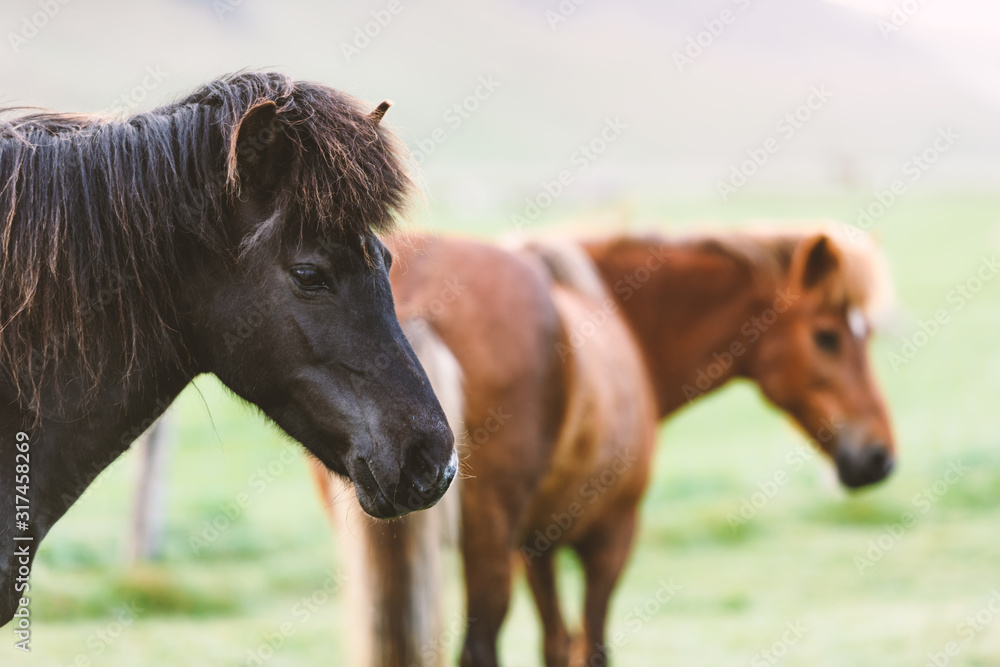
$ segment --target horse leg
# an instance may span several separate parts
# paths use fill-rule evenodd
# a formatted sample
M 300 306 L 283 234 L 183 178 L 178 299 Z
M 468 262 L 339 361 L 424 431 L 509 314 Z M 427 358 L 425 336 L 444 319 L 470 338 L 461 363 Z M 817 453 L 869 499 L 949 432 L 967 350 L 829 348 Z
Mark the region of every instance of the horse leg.
M 557 592 L 554 563 L 555 549 L 550 549 L 529 561 L 526 557 L 526 573 L 543 626 L 544 636 L 543 647 L 546 667 L 568 667 L 571 641 L 562 616 Z
M 584 651 L 586 667 L 605 667 L 608 663 L 608 652 L 605 642 L 605 629 L 608 608 L 611 596 L 630 553 L 634 538 L 637 518 L 637 508 L 633 506 L 623 513 L 616 513 L 589 531 L 587 535 L 574 546 L 582 562 L 585 574 L 586 587 L 584 611 L 584 622 L 585 642 Z
M 499 663 L 497 639 L 509 606 L 514 559 L 516 553 L 513 525 L 520 508 L 516 498 L 504 495 L 501 489 L 496 489 L 487 476 L 463 479 L 462 496 L 462 532 L 461 541 L 466 589 L 467 627 L 460 663 L 462 667 L 497 667 Z
M 462 667 L 498 667 L 497 638 L 508 609 L 510 597 L 513 555 L 505 545 L 495 544 L 492 553 L 482 551 L 464 552 L 467 593 L 467 631 L 460 662 Z

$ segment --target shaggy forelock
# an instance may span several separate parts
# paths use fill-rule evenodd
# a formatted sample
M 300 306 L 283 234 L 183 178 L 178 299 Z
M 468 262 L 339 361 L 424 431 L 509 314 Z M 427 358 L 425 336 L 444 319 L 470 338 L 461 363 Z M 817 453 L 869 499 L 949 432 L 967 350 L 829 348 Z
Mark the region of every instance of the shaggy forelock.
M 856 308 L 864 313 L 870 322 L 877 323 L 885 319 L 894 302 L 893 288 L 883 255 L 870 239 L 859 230 L 855 233 L 845 230 L 843 225 L 824 223 L 809 226 L 793 231 L 762 228 L 748 231 L 713 234 L 692 238 L 691 242 L 720 253 L 748 266 L 765 289 L 770 290 L 787 280 L 793 254 L 800 243 L 819 234 L 826 236 L 842 263 L 830 278 L 817 287 L 820 298 L 832 308 Z

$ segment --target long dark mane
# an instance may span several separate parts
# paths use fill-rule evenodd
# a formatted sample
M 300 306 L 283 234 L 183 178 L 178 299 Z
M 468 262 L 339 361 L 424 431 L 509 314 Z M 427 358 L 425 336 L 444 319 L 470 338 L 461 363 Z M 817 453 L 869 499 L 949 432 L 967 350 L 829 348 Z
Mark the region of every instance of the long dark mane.
M 177 315 L 169 294 L 185 263 L 185 246 L 233 256 L 289 233 L 350 234 L 386 230 L 406 201 L 410 184 L 395 140 L 371 120 L 359 101 L 323 85 L 293 81 L 279 73 L 238 73 L 210 83 L 176 103 L 124 119 L 0 109 L 8 119 L 0 121 L 0 374 L 22 402 L 35 404 L 42 381 L 97 383 L 109 370 L 109 358 L 124 345 L 124 359 L 113 368 L 127 377 L 147 350 L 161 348 L 165 354 L 182 354 L 171 341 Z M 279 214 L 245 237 L 236 239 L 227 224 L 238 198 L 245 196 L 234 155 L 241 120 L 256 106 L 274 102 L 287 156 L 269 203 Z M 124 337 L 113 341 L 109 332 Z

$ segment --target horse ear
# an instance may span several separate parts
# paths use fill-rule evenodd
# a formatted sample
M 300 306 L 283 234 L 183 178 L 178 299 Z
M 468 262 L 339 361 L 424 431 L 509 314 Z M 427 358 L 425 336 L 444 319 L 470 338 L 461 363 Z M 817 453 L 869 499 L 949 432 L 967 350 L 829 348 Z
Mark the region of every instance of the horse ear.
M 276 168 L 275 159 L 276 148 L 283 132 L 278 115 L 276 102 L 268 100 L 257 104 L 249 109 L 241 119 L 232 135 L 228 159 L 228 174 L 231 182 L 239 188 L 246 187 L 268 189 L 274 186 L 273 180 L 279 172 Z
M 378 125 L 388 110 L 393 104 L 393 102 L 389 100 L 383 100 L 369 115 L 369 121 L 374 125 Z
M 792 257 L 791 274 L 791 283 L 804 291 L 812 289 L 823 282 L 838 271 L 841 265 L 841 255 L 829 237 L 823 234 L 819 234 L 808 238 L 799 243 Z

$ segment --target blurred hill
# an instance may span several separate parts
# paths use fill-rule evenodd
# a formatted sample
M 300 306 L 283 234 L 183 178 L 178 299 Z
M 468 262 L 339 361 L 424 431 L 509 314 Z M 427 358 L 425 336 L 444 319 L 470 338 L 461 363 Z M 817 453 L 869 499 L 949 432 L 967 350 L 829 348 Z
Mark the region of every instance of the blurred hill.
M 380 0 L 361 3 L 265 2 L 261 0 L 152 0 L 142 3 L 90 0 L 67 4 L 17 52 L 4 48 L 0 99 L 66 109 L 101 111 L 119 105 L 124 95 L 141 110 L 165 101 L 218 74 L 245 67 L 274 67 L 299 77 L 318 79 L 374 102 L 390 97 L 398 104 L 387 117 L 413 148 L 434 148 L 421 165 L 432 197 L 477 210 L 530 196 L 562 169 L 573 169 L 577 148 L 597 137 L 608 118 L 620 118 L 627 128 L 575 181 L 566 198 L 599 201 L 631 195 L 707 194 L 768 137 L 779 136 L 775 124 L 806 101 L 815 85 L 833 94 L 752 177 L 746 191 L 797 188 L 869 189 L 886 186 L 910 156 L 929 147 L 939 127 L 953 126 L 960 140 L 921 180 L 922 187 L 995 187 L 999 180 L 1000 50 L 976 61 L 986 78 L 938 49 L 908 24 L 886 38 L 879 29 L 876 16 L 822 0 L 586 1 L 497 0 L 472 4 L 453 0 Z M 39 5 L 15 0 L 2 9 L 3 34 L 17 33 Z M 679 68 L 675 58 L 699 37 L 709 45 L 687 65 Z M 494 81 L 495 90 L 468 103 L 475 111 L 457 112 L 452 107 L 474 95 L 482 80 Z M 152 91 L 133 96 L 149 67 L 166 73 Z M 560 7 L 574 9 L 562 20 L 552 25 Z M 723 11 L 731 12 L 729 24 L 719 23 Z

